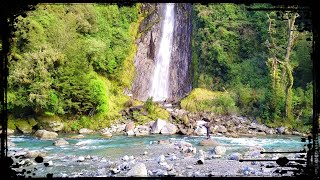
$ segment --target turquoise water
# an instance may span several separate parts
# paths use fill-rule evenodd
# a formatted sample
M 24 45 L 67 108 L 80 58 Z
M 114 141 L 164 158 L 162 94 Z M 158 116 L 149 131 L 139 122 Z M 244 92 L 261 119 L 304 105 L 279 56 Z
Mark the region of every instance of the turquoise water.
M 81 155 L 97 155 L 107 157 L 118 157 L 127 154 L 142 153 L 140 149 L 147 149 L 159 140 L 164 140 L 169 139 L 173 141 L 179 141 L 183 140 L 191 143 L 197 147 L 206 150 L 211 148 L 209 147 L 199 146 L 199 142 L 206 137 L 193 136 L 171 135 L 173 136 L 154 135 L 139 137 L 129 137 L 120 135 L 114 136 L 110 139 L 106 139 L 98 135 L 88 135 L 81 139 L 71 139 L 67 137 L 70 135 L 60 135 L 60 137 L 64 137 L 70 144 L 66 146 L 58 147 L 51 144 L 55 141 L 49 140 L 40 140 L 37 138 L 30 136 L 20 135 L 22 136 L 12 136 L 8 138 L 17 145 L 14 147 L 10 147 L 9 150 L 17 150 L 21 149 L 36 150 L 43 150 L 48 152 L 48 154 Z M 296 136 L 272 136 L 248 138 L 229 138 L 222 136 L 213 136 L 212 139 L 216 140 L 227 148 L 227 154 L 233 152 L 245 152 L 250 147 L 262 146 L 267 151 L 298 151 L 303 150 L 305 143 L 301 142 L 301 138 Z M 84 145 L 75 145 L 80 142 Z

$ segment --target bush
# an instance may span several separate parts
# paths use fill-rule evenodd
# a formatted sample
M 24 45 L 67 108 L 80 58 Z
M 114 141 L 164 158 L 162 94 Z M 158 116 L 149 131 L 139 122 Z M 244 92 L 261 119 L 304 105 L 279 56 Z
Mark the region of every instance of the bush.
M 151 97 L 149 97 L 146 101 L 144 105 L 144 107 L 147 111 L 149 114 L 155 113 L 155 103 L 153 102 L 153 98 Z
M 237 113 L 238 110 L 236 106 L 235 107 L 235 102 L 233 97 L 232 94 L 228 93 L 229 92 L 212 91 L 205 89 L 199 88 L 195 88 L 195 89 L 191 91 L 190 95 L 185 98 L 181 101 L 181 106 L 182 108 L 192 112 L 199 112 L 203 111 L 212 112 L 219 114 L 224 114 L 224 115 Z

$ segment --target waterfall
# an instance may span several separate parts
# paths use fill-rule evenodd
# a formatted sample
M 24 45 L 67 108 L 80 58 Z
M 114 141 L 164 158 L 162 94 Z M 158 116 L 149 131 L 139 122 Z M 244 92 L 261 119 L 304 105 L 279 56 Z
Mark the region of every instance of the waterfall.
M 152 88 L 150 93 L 149 96 L 152 96 L 154 101 L 163 101 L 168 98 L 169 86 L 169 69 L 171 57 L 172 44 L 173 40 L 174 20 L 174 4 L 172 3 L 167 3 L 165 9 L 165 18 L 162 27 L 162 34 L 160 42 L 159 50 L 156 56 L 156 63 L 152 81 Z

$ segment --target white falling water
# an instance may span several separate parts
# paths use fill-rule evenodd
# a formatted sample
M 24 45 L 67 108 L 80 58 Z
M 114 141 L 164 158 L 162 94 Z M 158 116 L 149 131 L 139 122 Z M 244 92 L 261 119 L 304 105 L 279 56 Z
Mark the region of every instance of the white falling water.
M 160 42 L 160 45 L 158 53 L 156 57 L 156 63 L 152 84 L 152 88 L 149 96 L 153 96 L 153 101 L 164 101 L 167 97 L 168 99 L 169 81 L 169 68 L 171 57 L 171 53 L 173 37 L 174 23 L 174 4 L 172 3 L 167 3 L 165 9 L 165 17 L 162 28 L 162 34 Z

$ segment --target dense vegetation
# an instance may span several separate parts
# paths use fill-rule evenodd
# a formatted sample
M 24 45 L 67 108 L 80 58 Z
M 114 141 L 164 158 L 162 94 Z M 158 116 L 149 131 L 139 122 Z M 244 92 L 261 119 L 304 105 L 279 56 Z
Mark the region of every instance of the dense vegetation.
M 138 14 L 140 5 L 125 7 L 107 4 L 85 4 L 73 5 L 69 4 L 53 5 L 42 4 L 37 6 L 35 11 L 28 12 L 28 16 L 24 18 L 19 16 L 15 25 L 17 29 L 13 43 L 10 59 L 10 67 L 8 99 L 8 105 L 9 113 L 17 118 L 43 114 L 51 116 L 61 116 L 69 120 L 68 122 L 76 129 L 80 127 L 82 121 L 72 121 L 70 120 L 87 119 L 88 115 L 92 120 L 89 124 L 104 126 L 112 119 L 117 118 L 118 113 L 129 98 L 123 94 L 123 88 L 130 87 L 133 71 L 133 56 L 135 52 L 135 40 L 140 18 Z
M 66 130 L 76 130 L 82 127 L 96 128 L 104 127 L 120 116 L 119 111 L 127 107 L 130 98 L 124 94 L 124 90 L 131 87 L 134 71 L 133 58 L 136 51 L 135 40 L 138 35 L 139 24 L 146 15 L 140 12 L 141 4 L 137 3 L 131 6 L 119 6 L 115 4 L 66 4 L 52 5 L 42 4 L 37 6 L 36 10 L 28 12 L 28 16 L 17 18 L 15 37 L 11 49 L 8 100 L 8 107 L 11 118 L 15 119 L 38 116 L 59 117 L 65 120 Z M 300 19 L 292 13 L 284 13 L 279 15 L 275 12 L 255 11 L 248 11 L 244 5 L 222 4 L 215 4 L 205 5 L 195 4 L 193 8 L 192 65 L 192 77 L 194 90 L 181 103 L 182 107 L 191 111 L 210 111 L 220 114 L 231 114 L 236 113 L 255 118 L 261 122 L 274 126 L 284 125 L 300 130 L 309 126 L 312 114 L 312 83 L 311 42 L 312 34 L 306 31 L 289 34 L 288 28 L 297 29 L 296 20 Z M 154 104 L 150 98 L 144 105 L 142 109 L 133 113 L 133 119 L 140 123 L 156 119 L 157 117 L 168 118 L 170 114 Z M 253 5 L 257 7 L 267 7 L 267 5 Z M 282 19 L 278 17 L 287 17 Z
M 262 122 L 273 126 L 280 125 L 285 125 L 296 129 L 310 125 L 312 114 L 312 64 L 310 55 L 311 53 L 311 33 L 306 31 L 297 31 L 297 25 L 294 21 L 299 18 L 296 13 L 288 12 L 281 13 L 260 11 L 248 11 L 244 5 L 222 4 L 217 4 L 213 5 L 195 5 L 193 15 L 193 55 L 192 59 L 193 75 L 193 86 L 209 89 L 215 91 L 226 91 L 233 95 L 236 106 L 239 108 L 241 114 L 256 118 Z M 252 5 L 255 7 L 268 7 L 268 5 Z M 214 101 L 212 103 L 206 106 L 214 105 Z

